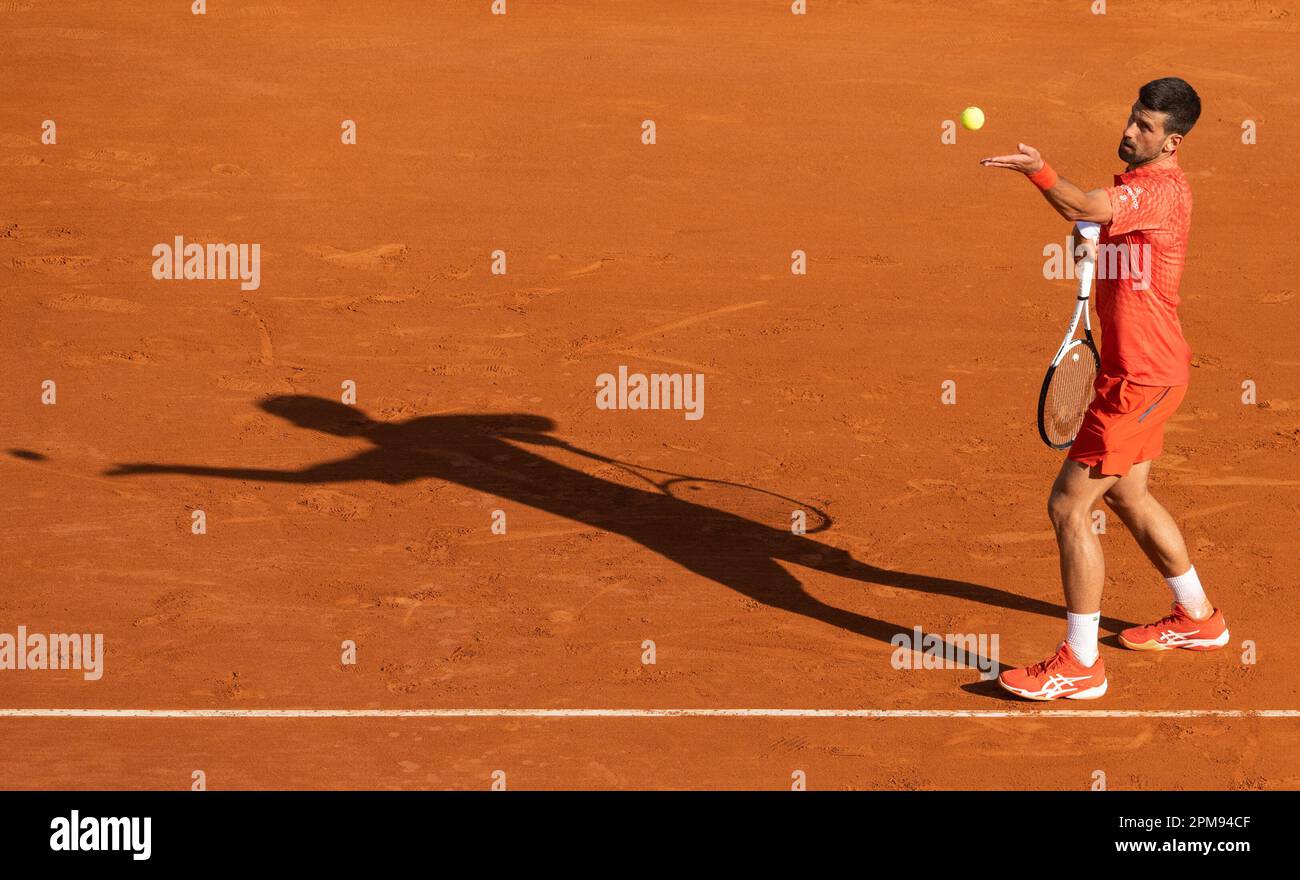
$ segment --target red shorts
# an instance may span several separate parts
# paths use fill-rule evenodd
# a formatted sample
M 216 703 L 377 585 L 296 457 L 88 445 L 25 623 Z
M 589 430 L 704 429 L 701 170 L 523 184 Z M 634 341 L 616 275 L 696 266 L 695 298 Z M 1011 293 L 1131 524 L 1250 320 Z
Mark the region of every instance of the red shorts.
M 1165 424 L 1183 400 L 1188 386 L 1156 386 L 1135 384 L 1122 377 L 1101 373 L 1094 382 L 1096 394 L 1085 415 L 1078 434 L 1068 453 L 1068 458 L 1090 466 L 1100 464 L 1102 475 L 1126 475 L 1133 464 L 1153 459 L 1161 454 Z

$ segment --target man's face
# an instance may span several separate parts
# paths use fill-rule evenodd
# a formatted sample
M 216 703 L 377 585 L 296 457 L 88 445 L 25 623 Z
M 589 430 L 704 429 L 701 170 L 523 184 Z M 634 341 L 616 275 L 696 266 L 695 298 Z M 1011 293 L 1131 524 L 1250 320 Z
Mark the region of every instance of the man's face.
M 1117 152 L 1120 159 L 1132 166 L 1141 165 L 1159 157 L 1170 138 L 1182 139 L 1177 135 L 1168 135 L 1165 130 L 1166 113 L 1148 110 L 1140 104 L 1135 103 L 1132 108 Z

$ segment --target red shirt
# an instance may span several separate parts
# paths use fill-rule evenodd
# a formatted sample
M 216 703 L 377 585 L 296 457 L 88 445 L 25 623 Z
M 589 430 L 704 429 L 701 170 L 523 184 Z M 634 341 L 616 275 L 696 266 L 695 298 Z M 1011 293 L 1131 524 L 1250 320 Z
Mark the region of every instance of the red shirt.
M 1098 251 L 1096 306 L 1102 332 L 1101 371 L 1126 378 L 1133 384 L 1171 386 L 1188 384 L 1191 353 L 1178 321 L 1179 287 L 1187 250 L 1192 204 L 1191 190 L 1175 158 L 1171 163 L 1158 167 L 1141 167 L 1115 176 L 1115 186 L 1104 190 L 1112 207 L 1112 220 L 1101 228 Z

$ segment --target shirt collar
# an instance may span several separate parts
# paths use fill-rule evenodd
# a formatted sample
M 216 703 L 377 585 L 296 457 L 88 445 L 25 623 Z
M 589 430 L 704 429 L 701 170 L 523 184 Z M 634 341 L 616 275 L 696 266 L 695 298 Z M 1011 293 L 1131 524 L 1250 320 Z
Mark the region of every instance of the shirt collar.
M 1123 184 L 1136 179 L 1166 175 L 1179 170 L 1177 153 L 1175 153 L 1170 162 L 1157 167 L 1152 167 L 1148 165 L 1141 166 L 1135 169 L 1116 175 L 1116 179 Z

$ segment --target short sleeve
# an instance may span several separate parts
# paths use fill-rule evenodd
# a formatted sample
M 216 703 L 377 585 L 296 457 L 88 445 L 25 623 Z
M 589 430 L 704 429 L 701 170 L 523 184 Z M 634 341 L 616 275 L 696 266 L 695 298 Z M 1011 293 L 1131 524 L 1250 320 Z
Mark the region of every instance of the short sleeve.
M 1150 230 L 1166 227 L 1177 196 L 1175 187 L 1163 180 L 1142 179 L 1104 189 L 1111 205 L 1112 219 L 1106 227 L 1109 235 L 1113 237 L 1136 231 Z

